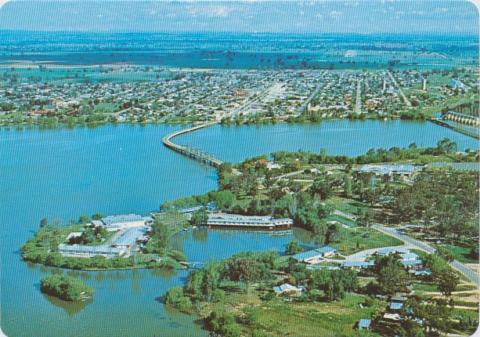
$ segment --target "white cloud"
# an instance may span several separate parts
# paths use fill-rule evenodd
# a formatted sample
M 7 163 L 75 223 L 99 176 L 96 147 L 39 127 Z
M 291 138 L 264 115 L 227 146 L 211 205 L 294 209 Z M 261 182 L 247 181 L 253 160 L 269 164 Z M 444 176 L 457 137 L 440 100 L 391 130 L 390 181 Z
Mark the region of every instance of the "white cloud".
M 201 5 L 197 5 L 195 6 L 191 6 L 187 7 L 187 11 L 190 16 L 197 17 L 220 17 L 224 18 L 230 16 L 228 15 L 232 12 L 232 8 L 226 6 L 222 6 L 214 5 L 216 6 L 206 5 L 208 6 Z

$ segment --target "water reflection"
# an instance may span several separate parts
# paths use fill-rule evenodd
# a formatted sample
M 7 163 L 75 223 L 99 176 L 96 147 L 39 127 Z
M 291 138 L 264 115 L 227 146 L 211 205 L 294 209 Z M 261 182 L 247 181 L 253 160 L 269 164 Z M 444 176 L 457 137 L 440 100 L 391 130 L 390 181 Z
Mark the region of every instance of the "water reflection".
M 93 303 L 93 299 L 89 299 L 84 301 L 73 302 L 69 301 L 64 301 L 53 296 L 47 295 L 42 293 L 43 297 L 50 303 L 57 307 L 62 308 L 69 316 L 73 316 L 81 311 L 87 306 L 92 303 Z
M 208 239 L 208 229 L 206 228 L 198 228 L 200 229 L 196 229 L 192 230 L 192 239 L 197 242 L 206 242 Z

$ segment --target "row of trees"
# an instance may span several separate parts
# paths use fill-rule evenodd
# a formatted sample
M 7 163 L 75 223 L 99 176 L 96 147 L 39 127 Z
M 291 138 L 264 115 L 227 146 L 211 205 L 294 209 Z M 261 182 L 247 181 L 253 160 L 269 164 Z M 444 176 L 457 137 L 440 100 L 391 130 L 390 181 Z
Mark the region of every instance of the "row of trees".
M 457 161 L 475 161 L 476 157 L 475 152 L 468 155 L 460 154 L 456 154 L 457 148 L 457 144 L 448 138 L 444 138 L 438 142 L 435 147 L 419 148 L 414 142 L 406 148 L 393 147 L 389 149 L 370 149 L 364 154 L 356 157 L 338 156 L 328 155 L 324 148 L 318 154 L 304 151 L 293 152 L 281 151 L 275 152 L 271 154 L 275 162 L 284 165 L 287 169 L 289 164 L 295 161 L 312 164 L 359 164 L 378 163 L 393 162 L 418 159 L 426 155 L 449 155 Z

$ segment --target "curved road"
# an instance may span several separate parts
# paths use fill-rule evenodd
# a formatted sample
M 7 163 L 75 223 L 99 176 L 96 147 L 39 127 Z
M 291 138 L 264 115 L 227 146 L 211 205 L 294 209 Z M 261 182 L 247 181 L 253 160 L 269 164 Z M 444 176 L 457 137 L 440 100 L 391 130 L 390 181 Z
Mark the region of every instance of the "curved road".
M 430 254 L 434 254 L 436 249 L 432 247 L 424 242 L 415 239 L 407 235 L 401 234 L 394 228 L 387 227 L 376 224 L 371 227 L 387 235 L 389 235 L 403 241 L 404 242 L 414 248 L 421 250 Z M 480 285 L 480 276 L 475 272 L 457 260 L 452 260 L 454 261 L 449 262 L 450 266 L 451 266 L 462 274 L 468 279 L 475 284 Z

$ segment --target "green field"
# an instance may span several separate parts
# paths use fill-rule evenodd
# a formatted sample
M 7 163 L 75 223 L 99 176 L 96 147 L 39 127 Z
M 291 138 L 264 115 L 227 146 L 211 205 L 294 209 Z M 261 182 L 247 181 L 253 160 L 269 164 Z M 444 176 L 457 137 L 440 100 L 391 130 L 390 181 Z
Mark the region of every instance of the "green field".
M 355 324 L 362 318 L 370 318 L 375 310 L 383 308 L 385 303 L 377 301 L 372 307 L 366 308 L 360 308 L 360 304 L 364 302 L 364 297 L 359 295 L 349 294 L 342 300 L 328 303 L 321 303 L 317 302 L 309 303 L 285 303 L 280 300 L 273 300 L 251 310 L 249 314 L 249 329 L 259 332 L 263 332 L 265 336 L 278 337 L 282 336 L 323 337 L 360 336 L 380 336 L 374 333 L 360 334 L 355 328 Z
M 453 255 L 455 259 L 463 263 L 479 263 L 479 261 L 469 256 L 471 248 L 462 246 L 447 244 L 440 244 L 442 245 L 437 245 L 446 249 Z
M 337 243 L 331 243 L 330 245 L 338 250 L 342 255 L 349 255 L 362 250 L 383 247 L 402 245 L 404 243 L 397 239 L 379 232 L 373 229 L 357 227 L 356 228 L 350 229 L 344 231 L 345 235 L 344 239 Z

